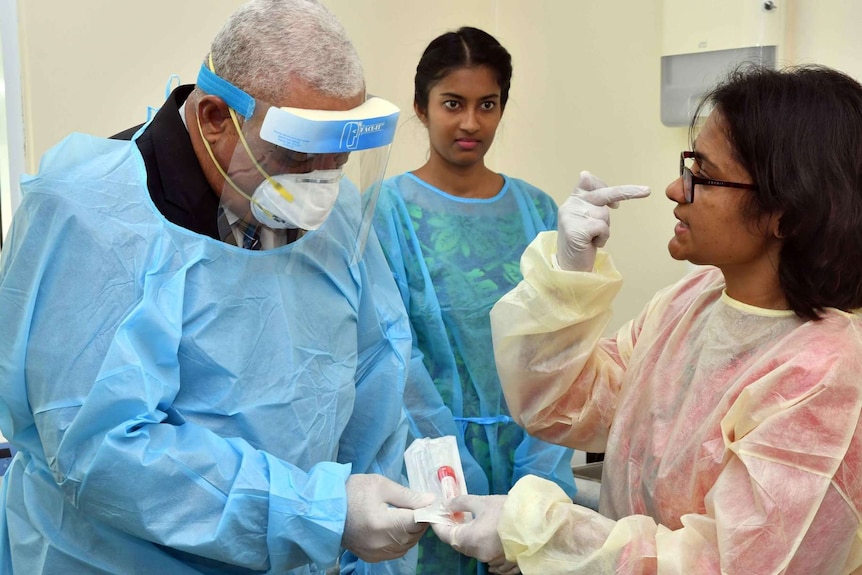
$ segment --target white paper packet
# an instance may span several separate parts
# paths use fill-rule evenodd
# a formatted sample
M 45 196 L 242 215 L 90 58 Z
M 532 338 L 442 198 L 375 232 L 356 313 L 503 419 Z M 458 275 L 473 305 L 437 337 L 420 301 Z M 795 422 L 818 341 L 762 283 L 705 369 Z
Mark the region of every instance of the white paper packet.
M 436 498 L 430 506 L 414 511 L 414 520 L 418 522 L 441 523 L 454 525 L 469 518 L 469 513 L 454 513 L 448 510 L 445 504 L 446 499 L 467 493 L 467 491 L 456 440 L 454 436 L 445 436 L 438 438 L 422 438 L 414 440 L 405 452 L 404 458 L 410 488 L 415 491 L 434 494 Z

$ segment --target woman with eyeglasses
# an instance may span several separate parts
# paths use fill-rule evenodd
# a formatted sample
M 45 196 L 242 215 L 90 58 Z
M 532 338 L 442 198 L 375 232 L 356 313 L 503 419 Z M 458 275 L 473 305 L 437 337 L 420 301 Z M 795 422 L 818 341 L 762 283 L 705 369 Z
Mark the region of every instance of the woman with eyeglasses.
M 862 306 L 862 86 L 850 77 L 824 67 L 801 67 L 779 71 L 747 66 L 734 72 L 703 100 L 713 110 L 702 126 L 692 121 L 692 150 L 682 154 L 681 175 L 665 190 L 678 220 L 668 247 L 672 257 L 704 266 L 657 294 L 641 314 L 610 337 L 601 337 L 621 279 L 607 253 L 594 249 L 607 238 L 607 204 L 631 197 L 589 182 L 560 208 L 558 233 L 541 234 L 527 250 L 521 264 L 525 279 L 492 309 L 495 351 L 505 395 L 514 418 L 536 437 L 577 448 L 606 447 L 599 513 L 575 505 L 550 482 L 530 476 L 519 481 L 506 497 L 456 499 L 451 508 L 475 512 L 475 521 L 457 527 L 434 527 L 439 536 L 470 555 L 504 555 L 525 573 L 802 574 L 862 574 L 862 318 L 854 311 Z

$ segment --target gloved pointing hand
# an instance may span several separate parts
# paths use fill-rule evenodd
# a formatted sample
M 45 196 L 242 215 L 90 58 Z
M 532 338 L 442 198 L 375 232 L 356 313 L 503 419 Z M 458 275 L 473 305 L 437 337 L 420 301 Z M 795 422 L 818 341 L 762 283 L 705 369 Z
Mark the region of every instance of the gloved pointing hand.
M 415 492 L 381 475 L 369 474 L 350 475 L 346 484 L 347 496 L 347 513 L 341 545 L 366 562 L 376 562 L 399 558 L 415 545 L 427 529 L 428 523 L 415 523 L 413 510 L 428 506 L 435 500 L 433 494 Z
M 619 201 L 649 196 L 650 192 L 647 186 L 627 185 L 608 187 L 603 181 L 586 171 L 581 171 L 577 188 L 558 210 L 557 263 L 563 269 L 570 271 L 592 271 L 595 260 L 597 248 L 604 246 L 610 236 L 609 223 L 610 215 L 609 208 L 616 208 Z
M 461 553 L 477 559 L 488 564 L 490 573 L 502 575 L 516 575 L 520 573 L 517 564 L 506 560 L 501 541 L 496 528 L 507 496 L 503 495 L 480 496 L 472 495 L 463 495 L 449 500 L 447 506 L 452 511 L 468 511 L 474 514 L 474 520 L 455 525 L 439 524 L 432 524 L 432 528 L 439 539 L 448 544 Z

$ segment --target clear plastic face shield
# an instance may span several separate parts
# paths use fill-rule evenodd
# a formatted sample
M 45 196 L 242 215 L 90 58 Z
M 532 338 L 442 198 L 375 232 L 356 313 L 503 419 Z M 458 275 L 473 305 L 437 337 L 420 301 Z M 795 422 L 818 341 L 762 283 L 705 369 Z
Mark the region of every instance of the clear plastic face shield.
M 309 232 L 318 230 L 336 235 L 352 254 L 351 264 L 361 257 L 372 222 L 372 217 L 387 163 L 399 112 L 396 106 L 380 98 L 372 97 L 353 109 L 338 111 L 277 107 L 251 96 L 218 76 L 204 64 L 199 72 L 198 85 L 205 93 L 221 97 L 229 108 L 239 138 L 228 166 L 220 165 L 204 137 L 204 143 L 225 181 L 219 216 L 219 231 L 226 242 L 250 249 L 270 249 L 282 246 Z

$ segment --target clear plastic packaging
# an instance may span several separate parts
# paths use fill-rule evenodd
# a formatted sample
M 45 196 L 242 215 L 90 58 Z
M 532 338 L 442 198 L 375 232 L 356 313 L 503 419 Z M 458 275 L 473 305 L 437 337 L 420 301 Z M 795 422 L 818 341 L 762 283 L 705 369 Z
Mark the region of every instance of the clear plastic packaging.
M 461 465 L 457 442 L 454 436 L 446 436 L 438 438 L 423 438 L 413 441 L 405 452 L 405 462 L 410 488 L 416 491 L 435 494 L 436 499 L 430 506 L 414 511 L 414 519 L 419 522 L 457 524 L 465 521 L 465 513 L 449 511 L 445 501 L 453 497 L 467 493 L 466 484 Z

